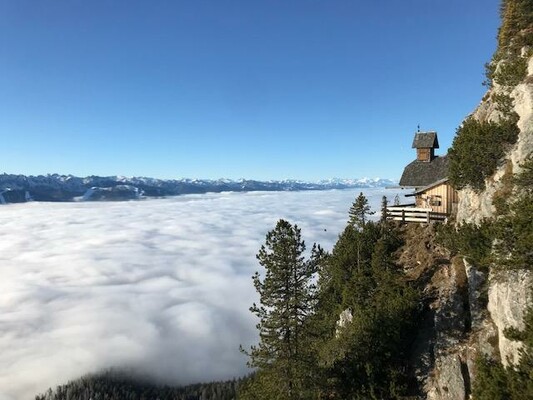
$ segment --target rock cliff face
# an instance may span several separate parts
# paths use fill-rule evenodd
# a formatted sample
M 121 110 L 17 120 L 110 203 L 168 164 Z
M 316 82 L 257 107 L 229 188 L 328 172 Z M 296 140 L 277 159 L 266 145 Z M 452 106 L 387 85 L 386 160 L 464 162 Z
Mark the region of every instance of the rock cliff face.
M 420 327 L 414 341 L 415 345 L 411 361 L 419 398 L 436 400 L 441 399 L 467 399 L 470 393 L 473 365 L 478 351 L 493 354 L 497 351 L 494 345 L 497 341 L 497 328 L 487 317 L 488 313 L 484 299 L 486 277 L 484 273 L 475 269 L 460 257 L 451 257 L 449 251 L 435 241 L 435 226 L 408 225 L 402 228 L 405 245 L 398 252 L 397 258 L 410 280 L 421 288 L 424 296 Z
M 447 399 L 470 399 L 471 386 L 476 374 L 474 361 L 479 354 L 486 354 L 501 360 L 504 365 L 517 362 L 520 343 L 508 340 L 502 332 L 509 327 L 523 328 L 523 319 L 526 308 L 532 304 L 531 291 L 533 276 L 529 271 L 516 271 L 497 274 L 486 272 L 458 257 L 450 258 L 450 254 L 434 242 L 434 229 L 430 226 L 425 228 L 405 228 L 418 231 L 407 235 L 407 241 L 399 257 L 400 263 L 414 281 L 423 286 L 426 308 L 413 357 L 414 373 L 420 387 L 420 397 L 434 400 Z M 502 116 L 493 100 L 493 94 L 508 93 L 514 101 L 513 107 L 519 117 L 518 126 L 520 131 L 517 141 L 507 152 L 493 176 L 484 181 L 486 188 L 479 193 L 467 187 L 459 192 L 460 199 L 457 211 L 457 223 L 465 222 L 478 224 L 485 218 L 495 218 L 494 198 L 506 186 L 505 175 L 519 172 L 523 163 L 533 152 L 533 56 L 528 59 L 528 77 L 510 91 L 495 84 L 471 116 L 480 121 L 498 122 Z
M 502 179 L 510 168 L 513 173 L 520 171 L 520 166 L 533 150 L 533 57 L 530 57 L 528 63 L 528 77 L 520 84 L 515 87 L 510 94 L 514 101 L 514 110 L 519 116 L 518 126 L 520 130 L 517 142 L 507 154 L 505 161 L 501 163 L 495 174 L 491 178 L 486 180 L 486 189 L 479 193 L 469 188 L 459 191 L 459 203 L 457 213 L 457 222 L 479 222 L 484 218 L 493 217 L 495 211 L 492 200 L 496 192 L 501 189 L 504 183 Z M 491 94 L 502 94 L 504 90 L 496 84 L 472 114 L 473 117 L 481 121 L 498 122 L 501 118 L 501 114 L 498 110 Z
M 504 328 L 514 327 L 520 329 L 524 327 L 523 320 L 526 308 L 531 304 L 532 299 L 530 298 L 531 274 L 524 271 L 513 272 L 507 273 L 504 279 L 494 279 L 490 282 L 489 289 L 489 296 L 488 309 L 490 313 L 490 317 L 497 327 L 498 331 L 498 349 L 500 353 L 502 363 L 507 366 L 508 362 L 515 363 L 518 361 L 518 350 L 521 346 L 519 342 L 508 340 L 503 334 Z
M 517 142 L 510 150 L 492 178 L 486 180 L 486 189 L 479 193 L 466 189 L 459 192 L 459 202 L 457 218 L 458 222 L 471 222 L 478 223 L 485 217 L 494 217 L 495 211 L 493 204 L 493 198 L 505 184 L 504 177 L 509 170 L 514 173 L 519 172 L 523 163 L 533 152 L 533 56 L 528 59 L 528 75 L 526 79 L 512 90 L 510 94 L 514 101 L 514 110 L 519 116 L 518 126 L 520 131 Z M 503 329 L 511 327 L 522 328 L 525 309 L 531 304 L 530 292 L 529 288 L 533 282 L 533 278 L 529 272 L 509 272 L 502 276 L 490 276 L 488 286 L 488 303 L 487 308 L 490 314 L 489 318 L 496 325 L 498 333 L 498 350 L 504 366 L 509 361 L 516 363 L 520 344 L 509 340 L 503 335 Z M 476 119 L 488 121 L 498 121 L 501 117 L 490 97 L 479 105 L 473 115 Z M 503 89 L 497 85 L 492 89 L 495 93 L 502 93 Z

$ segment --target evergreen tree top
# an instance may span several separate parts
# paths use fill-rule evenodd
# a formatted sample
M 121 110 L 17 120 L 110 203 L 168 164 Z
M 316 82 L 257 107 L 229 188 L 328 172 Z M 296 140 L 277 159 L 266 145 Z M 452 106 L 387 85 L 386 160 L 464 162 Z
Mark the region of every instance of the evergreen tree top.
M 369 216 L 375 213 L 369 210 L 372 210 L 368 203 L 368 200 L 361 191 L 358 196 L 354 201 L 351 206 L 349 212 L 349 217 L 348 224 L 360 229 L 365 225 L 367 221 Z

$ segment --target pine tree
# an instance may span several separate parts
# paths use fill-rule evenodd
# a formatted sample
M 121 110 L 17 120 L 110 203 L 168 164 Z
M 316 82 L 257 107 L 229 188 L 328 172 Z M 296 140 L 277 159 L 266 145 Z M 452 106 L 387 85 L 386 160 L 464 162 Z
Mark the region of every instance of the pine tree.
M 382 197 L 381 208 L 381 216 L 380 221 L 382 224 L 386 222 L 388 213 L 387 209 L 388 205 L 387 197 L 385 196 Z
M 303 255 L 306 248 L 299 228 L 284 220 L 279 220 L 275 228 L 266 235 L 266 241 L 257 255 L 260 265 L 265 268 L 265 276 L 263 280 L 257 271 L 253 277 L 254 285 L 260 296 L 260 305 L 255 304 L 249 309 L 261 320 L 257 325 L 260 338 L 259 344 L 246 353 L 250 358 L 248 365 L 258 369 L 257 373 L 241 394 L 241 398 L 268 399 L 302 399 L 308 385 L 306 381 L 310 369 L 311 357 L 309 347 L 305 344 L 308 339 L 308 318 L 314 307 L 316 290 L 313 281 L 322 252 L 320 247 L 313 246 L 311 257 L 307 261 Z
M 371 209 L 368 204 L 368 200 L 361 192 L 355 200 L 352 205 L 349 211 L 349 219 L 348 224 L 360 229 L 366 224 L 369 215 L 373 215 L 375 213 L 370 211 Z
M 380 226 L 381 226 L 382 234 L 386 233 L 389 227 L 389 222 L 388 218 L 390 214 L 389 215 L 388 208 L 388 201 L 386 196 L 382 197 L 381 207 Z
M 368 200 L 361 192 L 355 200 L 352 205 L 349 211 L 349 217 L 348 224 L 357 230 L 362 231 L 365 227 L 369 215 L 375 214 L 370 211 L 370 207 L 368 204 Z M 358 269 L 361 269 L 361 248 L 362 244 L 358 239 L 357 244 L 357 265 Z

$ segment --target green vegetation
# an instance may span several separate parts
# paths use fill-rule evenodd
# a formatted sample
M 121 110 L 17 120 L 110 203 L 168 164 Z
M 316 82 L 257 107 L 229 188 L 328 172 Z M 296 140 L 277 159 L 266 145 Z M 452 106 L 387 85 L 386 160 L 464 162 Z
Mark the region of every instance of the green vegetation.
M 486 64 L 486 73 L 487 79 L 484 84 L 490 87 L 495 83 L 499 85 L 498 93 L 490 92 L 491 98 L 500 113 L 500 118 L 498 122 L 490 121 L 479 121 L 473 118 L 468 118 L 458 130 L 449 153 L 450 165 L 450 181 L 458 190 L 468 186 L 478 191 L 483 190 L 485 186 L 485 180 L 493 175 L 501 160 L 511 144 L 516 142 L 519 131 L 517 126 L 518 116 L 513 109 L 513 101 L 510 95 L 513 88 L 525 79 L 527 72 L 527 63 L 533 44 L 533 0 L 502 0 L 500 12 L 502 23 L 498 33 L 498 46 L 490 63 Z
M 113 371 L 109 371 L 98 375 L 89 375 L 57 387 L 55 390 L 49 389 L 46 393 L 35 396 L 35 400 L 79 400 L 83 399 L 130 400 L 146 400 L 150 399 L 167 400 L 235 400 L 238 386 L 246 379 L 191 385 L 180 387 L 159 386 L 142 382 L 135 378 Z
M 477 191 L 484 189 L 486 180 L 494 174 L 510 145 L 516 142 L 519 131 L 517 126 L 518 116 L 514 111 L 513 100 L 510 94 L 513 88 L 525 79 L 527 70 L 526 60 L 530 57 L 533 44 L 533 0 L 503 0 L 501 8 L 502 24 L 498 34 L 498 47 L 491 62 L 487 66 L 487 85 L 492 88 L 494 82 L 499 85 L 499 91 L 490 93 L 491 99 L 500 115 L 500 122 L 479 121 L 469 117 L 459 129 L 450 151 L 450 182 L 458 189 L 470 187 Z M 533 254 L 530 247 L 533 242 L 533 225 L 531 221 L 533 213 L 533 156 L 532 154 L 515 174 L 511 162 L 507 162 L 501 186 L 493 199 L 496 216 L 479 224 L 463 224 L 456 227 L 450 225 L 439 227 L 438 240 L 454 254 L 461 255 L 479 267 L 490 268 L 494 272 L 500 273 L 514 269 L 529 270 L 533 269 Z M 519 362 L 506 368 L 498 361 L 481 355 L 476 363 L 476 377 L 473 383 L 473 398 L 477 400 L 520 400 L 533 398 L 533 308 L 530 308 L 524 319 L 525 328 L 521 331 L 510 329 L 505 332 L 507 338 L 523 341 Z
M 463 223 L 457 226 L 449 224 L 441 225 L 437 227 L 437 241 L 449 250 L 452 256 L 459 255 L 465 258 L 468 262 L 477 266 L 478 268 L 487 269 L 492 261 L 492 244 L 494 239 L 492 228 L 492 224 L 490 220 L 484 220 L 481 224 L 467 223 Z
M 350 210 L 352 218 L 335 245 L 331 254 L 324 254 L 315 247 L 309 260 L 304 259 L 300 231 L 281 219 L 273 231 L 268 233 L 265 245 L 260 250 L 258 258 L 266 273 L 264 280 L 255 275 L 254 283 L 260 295 L 261 305 L 254 305 L 251 309 L 260 319 L 258 326 L 260 343 L 250 351 L 250 366 L 258 368 L 255 376 L 240 388 L 240 399 L 396 399 L 407 393 L 408 383 L 406 362 L 419 305 L 419 293 L 406 282 L 402 271 L 395 264 L 391 255 L 402 243 L 395 231 L 385 220 L 377 223 L 367 220 L 370 213 L 367 200 L 361 193 Z M 317 288 L 309 283 L 316 278 L 315 271 L 319 275 Z M 341 314 L 345 316 L 343 324 L 338 323 Z
M 365 224 L 368 216 L 375 213 L 370 211 L 370 206 L 368 205 L 368 201 L 361 191 L 361 193 L 354 201 L 349 211 L 349 217 L 348 224 L 358 228 L 362 228 Z
M 253 346 L 249 352 L 244 352 L 250 356 L 249 366 L 260 370 L 242 392 L 242 399 L 264 399 L 277 398 L 290 400 L 302 398 L 302 394 L 309 388 L 308 371 L 312 362 L 312 355 L 309 350 L 308 318 L 314 306 L 315 289 L 312 279 L 317 270 L 317 265 L 323 253 L 319 247 L 314 246 L 309 261 L 304 258 L 305 245 L 301 238 L 300 229 L 284 220 L 279 220 L 275 228 L 267 234 L 265 243 L 257 255 L 260 265 L 265 268 L 266 273 L 263 281 L 257 271 L 253 277 L 254 285 L 260 296 L 260 306 L 255 304 L 249 309 L 261 320 L 257 325 L 261 340 L 257 346 Z
M 493 82 L 505 87 L 511 87 L 516 85 L 525 78 L 527 70 L 525 60 L 521 53 L 522 48 L 533 45 L 533 31 L 531 28 L 533 25 L 533 2 L 530 0 L 502 0 L 500 8 L 500 15 L 502 22 L 498 32 L 498 47 L 492 58 L 491 62 L 486 64 L 486 78 L 485 85 L 491 87 Z
M 463 224 L 457 227 L 446 225 L 439 228 L 437 237 L 441 243 L 455 254 L 460 254 L 479 267 L 491 268 L 493 272 L 500 273 L 514 269 L 529 270 L 533 269 L 533 254 L 531 248 L 533 241 L 533 225 L 531 221 L 533 214 L 533 155 L 520 167 L 520 172 L 513 175 L 512 169 L 508 167 L 504 177 L 502 190 L 494 199 L 497 212 L 497 216 L 491 220 L 486 220 L 479 224 Z M 481 355 L 476 362 L 476 377 L 473 383 L 472 392 L 474 400 L 523 400 L 533 398 L 533 307 L 530 307 L 524 319 L 524 329 L 520 331 L 513 329 L 506 330 L 505 334 L 509 339 L 522 341 L 524 345 L 520 352 L 520 358 L 518 363 L 505 368 L 500 361 Z
M 531 220 L 533 213 L 533 187 L 531 183 L 533 182 L 533 154 L 522 166 L 521 172 L 515 175 L 512 180 L 514 184 L 514 191 L 512 196 L 508 196 L 504 204 L 500 208 L 503 212 L 495 221 L 493 230 L 495 263 L 499 269 L 533 269 L 533 254 L 531 248 L 533 241 L 533 224 Z
M 290 398 L 299 399 L 399 399 L 414 394 L 409 379 L 407 358 L 411 349 L 410 338 L 414 337 L 420 303 L 420 292 L 407 283 L 402 271 L 397 268 L 392 255 L 403 244 L 398 232 L 386 219 L 386 199 L 382 200 L 382 217 L 378 223 L 368 221 L 369 208 L 366 199 L 360 195 L 350 209 L 350 221 L 340 236 L 331 253 L 314 257 L 318 280 L 318 285 L 310 301 L 313 305 L 300 324 L 305 328 L 301 341 L 307 347 L 306 364 L 296 365 L 293 373 L 272 373 L 271 365 L 277 365 L 276 356 L 271 359 L 271 363 L 259 368 L 254 385 L 256 395 L 242 398 L 274 399 Z M 531 245 L 533 241 L 533 225 L 530 220 L 533 213 L 533 155 L 514 174 L 510 164 L 506 171 L 504 192 L 495 201 L 500 202 L 498 216 L 478 224 L 444 225 L 438 226 L 437 239 L 454 255 L 460 255 L 478 267 L 495 270 L 530 269 L 533 264 Z M 476 364 L 477 374 L 472 388 L 475 399 L 530 399 L 533 394 L 533 310 L 529 310 L 525 320 L 525 329 L 521 331 L 510 329 L 505 334 L 510 338 L 525 341 L 518 364 L 505 368 L 496 360 L 480 357 Z M 275 390 L 289 386 L 289 376 L 300 376 L 302 384 L 293 386 L 296 390 L 288 397 Z M 285 259 L 282 246 L 270 253 L 270 257 Z M 501 98 L 501 104 L 505 105 L 506 98 Z M 262 342 L 268 336 L 261 334 Z
M 355 240 L 364 240 L 368 245 L 369 255 L 365 256 L 361 268 L 353 268 L 357 261 L 356 257 L 347 263 L 350 253 L 346 253 L 348 245 L 336 246 L 321 277 L 321 288 L 324 292 L 322 303 L 323 310 L 319 310 L 318 318 L 323 322 L 323 328 L 327 330 L 320 340 L 319 361 L 326 379 L 329 398 L 340 399 L 373 399 L 398 398 L 407 393 L 406 354 L 410 348 L 411 333 L 417 313 L 418 292 L 406 284 L 401 271 L 394 265 L 391 254 L 401 244 L 393 234 L 380 236 L 371 243 L 364 237 L 373 233 L 368 231 L 356 232 Z M 353 320 L 341 327 L 331 320 L 331 314 L 338 318 L 339 311 L 348 310 Z M 348 275 L 345 282 L 330 277 Z M 341 237 L 339 242 L 346 239 Z M 347 270 L 347 265 L 352 267 Z
M 481 225 L 464 224 L 456 228 L 444 225 L 439 232 L 440 241 L 453 252 L 463 255 L 478 265 L 491 266 L 493 272 L 501 273 L 512 269 L 529 270 L 533 269 L 533 253 L 530 248 L 533 241 L 533 225 L 530 220 L 533 213 L 533 154 L 520 167 L 520 172 L 513 175 L 510 168 L 504 182 L 503 192 L 494 199 L 498 214 L 492 221 L 484 221 Z M 505 368 L 499 361 L 481 355 L 476 362 L 476 378 L 473 383 L 473 399 L 478 400 L 523 400 L 533 398 L 533 307 L 530 307 L 524 319 L 524 329 L 520 331 L 516 329 L 507 329 L 504 333 L 510 340 L 519 340 L 523 342 L 518 363 Z
M 512 87 L 517 85 L 526 77 L 527 73 L 527 60 L 521 57 L 517 57 L 510 61 L 501 61 L 494 75 L 494 81 L 498 84 L 505 87 Z
M 531 0 L 502 0 L 500 7 L 500 15 L 502 20 L 502 24 L 498 32 L 498 50 L 507 50 L 517 52 L 521 47 L 529 43 L 527 40 L 531 38 L 530 31 L 533 24 L 533 5 Z
M 525 196 L 529 196 L 533 195 L 533 155 L 530 155 L 528 159 L 520 166 L 522 169 L 520 173 L 516 175 L 513 179 L 515 185 L 520 188 L 523 192 Z
M 485 179 L 489 177 L 494 173 L 508 146 L 516 142 L 519 131 L 516 125 L 516 118 L 503 121 L 499 123 L 489 122 L 481 122 L 469 117 L 458 130 L 449 153 L 450 162 L 449 171 L 450 182 L 457 189 L 461 189 L 469 185 L 476 190 L 482 190 L 485 186 Z
M 494 194 L 492 198 L 492 203 L 496 211 L 496 215 L 503 215 L 509 213 L 509 205 L 508 200 L 512 197 L 514 188 L 514 184 L 513 165 L 511 160 L 507 160 L 505 166 L 504 173 L 500 180 L 501 185 L 498 189 Z
M 487 400 L 510 399 L 507 378 L 504 367 L 501 363 L 486 356 L 481 356 L 476 359 L 476 367 L 477 373 L 473 385 L 473 396 L 475 400 Z
M 381 203 L 380 220 L 380 224 L 384 227 L 382 228 L 386 228 L 387 224 L 387 218 L 389 215 L 388 208 L 387 210 L 388 205 L 388 201 L 385 195 L 384 197 L 383 195 Z
M 464 223 L 457 226 L 445 225 L 438 227 L 437 238 L 440 243 L 451 251 L 453 255 L 459 254 L 477 266 L 483 268 L 492 266 L 494 270 L 500 270 L 518 269 L 527 270 L 533 268 L 533 254 L 531 250 L 531 243 L 533 243 L 533 225 L 530 220 L 533 213 L 533 154 L 521 167 L 521 171 L 515 175 L 509 174 L 504 180 L 504 189 L 502 195 L 496 195 L 493 199 L 497 214 L 495 218 L 483 220 L 480 224 Z

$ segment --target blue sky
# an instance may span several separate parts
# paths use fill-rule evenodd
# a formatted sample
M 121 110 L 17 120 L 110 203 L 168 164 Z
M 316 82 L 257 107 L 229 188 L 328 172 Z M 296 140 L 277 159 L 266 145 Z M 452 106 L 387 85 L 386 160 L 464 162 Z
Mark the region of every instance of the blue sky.
M 29 174 L 122 175 L 128 176 L 279 179 L 290 178 L 312 180 L 334 177 L 379 177 L 398 178 L 405 164 L 414 158 L 411 142 L 418 123 L 422 130 L 438 130 L 442 153 L 449 147 L 460 121 L 475 108 L 483 94 L 483 66 L 494 50 L 498 21 L 498 0 L 253 0 L 229 1 L 128 0 L 54 1 L 0 0 L 0 135 L 2 142 L 0 172 Z

